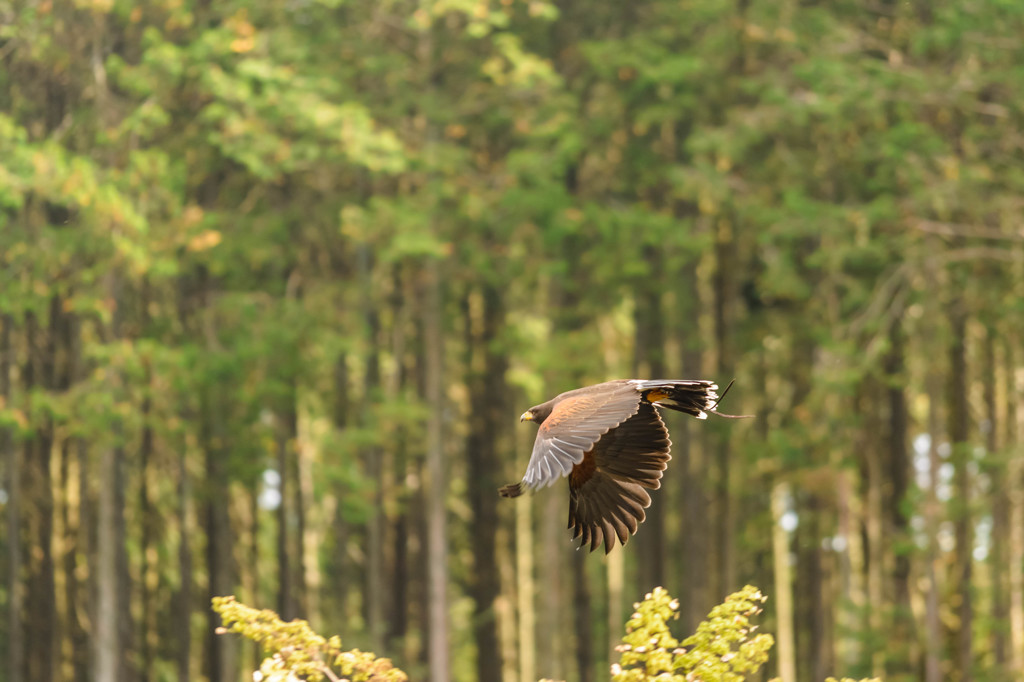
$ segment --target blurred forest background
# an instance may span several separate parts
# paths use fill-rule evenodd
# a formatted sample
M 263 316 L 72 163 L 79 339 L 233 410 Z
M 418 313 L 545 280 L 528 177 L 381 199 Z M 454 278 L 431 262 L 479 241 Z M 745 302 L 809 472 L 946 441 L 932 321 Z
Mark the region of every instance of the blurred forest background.
M 1024 680 L 1024 4 L 1016 0 L 647 0 L 632 2 L 549 0 L 0 0 L 0 506 L 3 510 L 0 651 L 3 681 L 241 680 L 258 660 L 251 646 L 214 635 L 210 596 L 231 593 L 391 658 L 416 680 L 602 680 L 631 603 L 659 583 L 680 598 L 684 633 L 728 593 L 751 581 L 769 594 L 764 628 L 778 637 L 773 666 L 786 682 L 875 673 L 889 680 Z M 758 415 L 742 422 L 668 416 L 675 456 L 639 535 L 608 558 L 572 550 L 564 486 L 508 502 L 495 489 L 521 477 L 536 428 L 516 422 L 526 407 L 585 383 L 628 377 L 737 379 L 722 411 Z

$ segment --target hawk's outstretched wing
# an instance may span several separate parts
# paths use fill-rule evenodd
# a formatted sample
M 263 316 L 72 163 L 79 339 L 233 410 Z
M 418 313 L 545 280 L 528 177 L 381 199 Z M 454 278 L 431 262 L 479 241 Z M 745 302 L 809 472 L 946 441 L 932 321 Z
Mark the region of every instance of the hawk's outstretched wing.
M 668 432 L 656 409 L 650 403 L 641 403 L 637 413 L 619 426 L 606 433 L 573 469 L 569 476 L 570 498 L 568 525 L 573 531 L 573 538 L 581 537 L 581 546 L 590 542 L 592 552 L 604 540 L 606 553 L 614 547 L 616 537 L 623 546 L 645 518 L 645 510 L 652 501 L 646 489 L 657 489 L 670 457 L 670 441 Z
M 523 482 L 529 490 L 549 486 L 560 478 L 569 475 L 574 466 L 582 461 L 585 453 L 607 433 L 637 412 L 642 396 L 632 386 L 625 384 L 598 391 L 582 392 L 577 395 L 568 395 L 558 402 L 550 414 L 540 426 Z

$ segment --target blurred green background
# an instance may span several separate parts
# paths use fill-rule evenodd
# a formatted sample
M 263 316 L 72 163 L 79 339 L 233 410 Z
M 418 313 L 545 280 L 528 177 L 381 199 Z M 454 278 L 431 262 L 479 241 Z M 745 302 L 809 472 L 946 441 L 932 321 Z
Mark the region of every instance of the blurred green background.
M 631 603 L 658 584 L 680 599 L 684 633 L 728 593 L 753 582 L 769 595 L 763 627 L 779 639 L 769 671 L 790 682 L 840 674 L 926 681 L 1024 680 L 1024 40 L 1024 4 L 1016 0 L 679 0 L 422 0 L 0 0 L 0 507 L 3 511 L 0 680 L 248 680 L 258 655 L 249 645 L 214 635 L 209 597 L 228 593 L 392 658 L 416 680 L 603 680 Z M 608 558 L 575 551 L 563 526 L 567 504 L 563 485 L 511 502 L 495 491 L 522 476 L 535 428 L 516 420 L 526 407 L 585 383 L 625 377 L 737 379 L 722 411 L 756 414 L 756 420 L 697 422 L 669 414 L 675 456 L 638 536 Z

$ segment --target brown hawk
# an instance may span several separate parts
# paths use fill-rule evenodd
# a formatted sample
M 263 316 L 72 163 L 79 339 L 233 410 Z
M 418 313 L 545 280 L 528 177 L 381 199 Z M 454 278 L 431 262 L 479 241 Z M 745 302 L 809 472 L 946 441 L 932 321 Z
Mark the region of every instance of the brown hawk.
M 670 408 L 703 419 L 716 410 L 719 399 L 716 383 L 700 380 L 634 380 L 611 381 L 566 392 L 525 412 L 520 421 L 533 421 L 540 426 L 525 475 L 520 482 L 502 487 L 499 491 L 503 497 L 518 497 L 522 492 L 549 486 L 562 477 L 569 477 L 569 508 L 568 527 L 573 529 L 573 539 L 582 536 L 580 547 L 590 542 L 592 552 L 604 541 L 606 553 L 610 552 L 617 538 L 623 546 L 645 518 L 645 510 L 652 501 L 647 489 L 657 489 L 670 457 L 670 436 L 656 407 Z

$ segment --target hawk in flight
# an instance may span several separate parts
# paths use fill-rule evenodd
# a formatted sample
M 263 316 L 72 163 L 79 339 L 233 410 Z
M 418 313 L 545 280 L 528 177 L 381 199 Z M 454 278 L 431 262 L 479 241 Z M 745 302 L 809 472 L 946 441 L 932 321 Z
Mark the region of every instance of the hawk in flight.
M 522 492 L 549 486 L 562 477 L 569 477 L 569 506 L 568 527 L 573 529 L 573 539 L 582 536 L 580 547 L 590 542 L 592 552 L 604 541 L 606 554 L 614 547 L 616 537 L 623 546 L 645 518 L 645 509 L 652 503 L 647 489 L 657 489 L 670 457 L 671 439 L 656 407 L 672 409 L 702 419 L 715 410 L 720 400 L 715 382 L 698 380 L 615 380 L 570 391 L 529 409 L 521 416 L 521 421 L 533 421 L 540 426 L 525 475 L 520 482 L 502 487 L 498 492 L 504 497 L 518 497 Z

